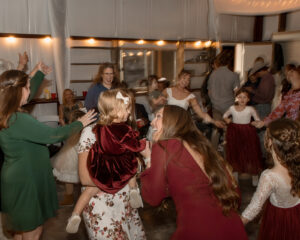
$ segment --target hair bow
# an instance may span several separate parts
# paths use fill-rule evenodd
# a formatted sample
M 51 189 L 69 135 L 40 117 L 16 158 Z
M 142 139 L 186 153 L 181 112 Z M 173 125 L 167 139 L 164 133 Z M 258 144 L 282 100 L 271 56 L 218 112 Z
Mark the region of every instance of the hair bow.
M 124 97 L 120 91 L 118 91 L 116 97 L 116 99 L 122 99 L 125 105 L 126 104 L 127 105 L 129 101 L 129 97 Z

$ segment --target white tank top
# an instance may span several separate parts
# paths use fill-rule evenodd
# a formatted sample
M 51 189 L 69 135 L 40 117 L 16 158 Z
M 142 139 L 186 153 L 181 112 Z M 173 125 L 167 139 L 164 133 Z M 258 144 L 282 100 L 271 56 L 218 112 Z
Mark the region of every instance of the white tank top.
M 184 108 L 186 110 L 188 109 L 189 105 L 189 100 L 195 98 L 195 95 L 191 93 L 192 94 L 190 94 L 185 98 L 181 100 L 175 99 L 172 95 L 172 90 L 171 88 L 167 88 L 166 91 L 168 95 L 167 102 L 168 105 L 174 105 Z

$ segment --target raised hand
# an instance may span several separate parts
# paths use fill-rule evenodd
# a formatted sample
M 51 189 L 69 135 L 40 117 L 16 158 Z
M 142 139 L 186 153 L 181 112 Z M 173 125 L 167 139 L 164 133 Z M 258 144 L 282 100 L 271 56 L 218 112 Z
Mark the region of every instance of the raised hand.
M 91 110 L 89 111 L 83 116 L 78 119 L 78 121 L 80 121 L 83 125 L 84 127 L 95 121 L 96 121 L 97 117 L 96 118 L 97 114 L 95 111 L 96 110 Z
M 17 69 L 21 71 L 24 70 L 24 69 L 26 66 L 29 60 L 26 50 L 23 54 L 19 53 L 18 52 L 19 60 L 19 61 Z
M 52 72 L 52 68 L 46 65 L 42 62 L 39 62 L 38 65 L 38 70 L 42 71 L 45 75 L 46 75 Z

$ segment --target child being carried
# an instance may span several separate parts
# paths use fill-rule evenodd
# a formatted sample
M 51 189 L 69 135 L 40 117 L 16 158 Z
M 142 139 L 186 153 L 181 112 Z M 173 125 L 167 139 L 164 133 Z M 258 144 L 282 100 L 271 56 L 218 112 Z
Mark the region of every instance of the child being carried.
M 149 146 L 145 140 L 138 140 L 139 133 L 131 128 L 132 127 L 126 123 L 132 119 L 131 111 L 132 105 L 132 100 L 129 94 L 120 89 L 114 89 L 102 93 L 99 98 L 98 102 L 98 106 L 100 113 L 100 120 L 93 128 L 96 137 L 96 141 L 90 150 L 89 154 L 87 167 L 91 178 L 96 187 L 87 186 L 81 195 L 77 202 L 71 217 L 69 218 L 66 231 L 70 233 L 77 232 L 81 220 L 80 215 L 85 207 L 93 196 L 102 191 L 111 194 L 117 193 L 128 184 L 130 188 L 129 199 L 130 207 L 137 208 L 142 207 L 143 203 L 140 195 L 135 176 L 137 172 L 138 161 L 136 157 L 136 153 L 141 152 Z

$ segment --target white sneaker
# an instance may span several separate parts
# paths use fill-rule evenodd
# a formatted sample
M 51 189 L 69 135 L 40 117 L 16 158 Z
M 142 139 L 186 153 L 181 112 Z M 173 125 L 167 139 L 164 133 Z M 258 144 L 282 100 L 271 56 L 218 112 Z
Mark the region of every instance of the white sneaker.
M 129 198 L 129 203 L 132 208 L 136 208 L 143 207 L 143 202 L 140 194 L 139 189 L 130 189 L 129 194 L 130 200 Z
M 76 233 L 78 231 L 81 220 L 81 217 L 77 214 L 72 214 L 72 215 L 68 220 L 67 226 L 66 227 L 66 231 L 69 233 Z

